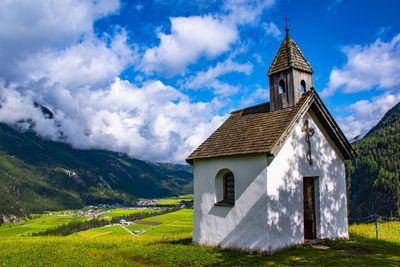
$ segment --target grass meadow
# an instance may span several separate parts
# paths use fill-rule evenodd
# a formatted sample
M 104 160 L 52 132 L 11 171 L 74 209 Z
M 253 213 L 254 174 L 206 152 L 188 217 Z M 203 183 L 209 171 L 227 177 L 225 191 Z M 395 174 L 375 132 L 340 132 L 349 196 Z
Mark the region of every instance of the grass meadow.
M 146 232 L 142 233 L 137 237 L 130 234 L 120 226 L 105 227 L 93 229 L 66 237 L 18 237 L 2 238 L 0 244 L 0 265 L 9 266 L 56 265 L 69 266 L 73 265 L 80 266 L 94 265 L 105 266 L 234 266 L 238 265 L 257 266 L 290 266 L 295 265 L 306 266 L 310 265 L 327 266 L 364 266 L 368 265 L 399 266 L 400 262 L 400 239 L 382 235 L 382 240 L 376 240 L 373 234 L 375 230 L 374 225 L 350 225 L 350 240 L 326 241 L 332 249 L 322 250 L 303 245 L 280 251 L 273 255 L 234 250 L 225 250 L 217 248 L 200 246 L 191 244 L 193 210 L 185 209 L 176 212 L 144 219 L 143 221 L 153 223 L 153 225 L 137 224 L 127 227 L 131 230 L 135 230 L 135 227 L 147 227 Z M 394 224 L 391 229 L 397 229 L 400 235 L 400 224 Z
M 110 218 L 118 216 L 122 216 L 129 215 L 134 213 L 143 212 L 157 212 L 157 210 L 141 209 L 115 209 L 110 212 L 107 212 L 101 213 L 100 217 L 101 216 L 106 216 Z
M 185 209 L 175 212 L 166 214 L 152 217 L 146 218 L 140 221 L 147 222 L 153 222 L 158 223 L 153 225 L 151 224 L 136 224 L 125 227 L 134 233 L 137 230 L 142 230 L 146 231 L 142 233 L 138 233 L 139 235 L 154 236 L 160 236 L 173 235 L 177 234 L 190 233 L 192 232 L 193 218 L 193 210 L 189 209 Z M 91 237 L 95 238 L 99 236 L 106 235 L 125 235 L 129 236 L 131 234 L 119 226 L 113 226 L 111 227 L 104 227 L 92 229 L 79 233 L 80 236 Z
M 193 200 L 194 196 L 194 194 L 188 194 L 186 195 L 182 195 L 175 197 L 166 198 L 162 199 L 157 199 L 155 200 L 158 205 L 176 205 L 180 204 L 181 201 L 189 201 Z
M 38 232 L 43 231 L 49 228 L 53 228 L 59 225 L 65 224 L 74 221 L 83 221 L 88 219 L 90 217 L 80 216 L 60 216 L 54 215 L 48 216 L 44 214 L 31 214 L 32 219 L 26 218 L 26 221 L 18 223 L 3 223 L 0 227 L 0 238 L 5 237 L 22 236 L 26 236 L 30 234 Z
M 400 243 L 400 222 L 381 222 L 383 223 L 378 223 L 378 237 L 380 240 L 389 241 L 395 241 Z M 363 238 L 376 239 L 376 231 L 375 224 L 372 223 L 370 224 L 350 225 L 350 229 L 353 234 Z
M 30 234 L 40 232 L 50 228 L 54 228 L 59 225 L 66 224 L 73 221 L 83 221 L 91 218 L 87 216 L 58 216 L 57 213 L 69 212 L 67 211 L 61 211 L 52 213 L 56 215 L 47 216 L 46 214 L 32 214 L 31 217 L 33 219 L 26 218 L 26 221 L 18 223 L 3 223 L 0 227 L 0 238 L 4 237 L 27 236 Z M 158 212 L 158 210 L 140 209 L 115 209 L 114 211 L 102 213 L 101 216 L 105 216 L 109 219 L 116 216 L 122 216 L 140 212 Z

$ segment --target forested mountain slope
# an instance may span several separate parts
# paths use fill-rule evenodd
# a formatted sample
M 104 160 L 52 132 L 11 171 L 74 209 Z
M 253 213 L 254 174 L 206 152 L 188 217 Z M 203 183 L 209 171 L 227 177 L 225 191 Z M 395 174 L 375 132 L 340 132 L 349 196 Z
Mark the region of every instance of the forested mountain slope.
M 12 215 L 20 216 L 34 212 L 81 207 L 87 204 L 110 203 L 122 202 L 133 203 L 137 197 L 161 197 L 181 194 L 192 193 L 193 179 L 191 166 L 148 162 L 130 158 L 124 154 L 98 150 L 76 150 L 66 144 L 43 140 L 31 132 L 21 132 L 0 123 L 0 222 L 8 219 Z
M 400 172 L 400 102 L 394 107 L 388 111 L 380 122 L 368 132 L 364 138 L 352 144 L 358 156 L 347 164 L 347 180 L 349 192 L 349 201 L 350 217 L 357 217 L 370 215 L 375 212 L 381 215 L 390 216 L 390 214 L 396 216 L 400 216 L 400 180 L 399 176 Z

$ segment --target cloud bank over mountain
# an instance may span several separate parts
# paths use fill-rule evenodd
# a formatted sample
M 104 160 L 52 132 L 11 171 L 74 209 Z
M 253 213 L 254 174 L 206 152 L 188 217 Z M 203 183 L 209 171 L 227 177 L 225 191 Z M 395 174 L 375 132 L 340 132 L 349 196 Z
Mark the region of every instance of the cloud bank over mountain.
M 268 101 L 266 72 L 283 38 L 282 27 L 271 17 L 279 3 L 272 0 L 245 1 L 241 0 L 217 1 L 145 1 L 133 3 L 114 0 L 94 0 L 90 1 L 72 0 L 58 1 L 54 0 L 12 1 L 0 1 L 0 121 L 24 130 L 31 129 L 44 138 L 64 142 L 81 149 L 103 149 L 122 152 L 136 158 L 157 161 L 180 162 L 224 121 L 232 110 Z M 326 99 L 339 94 L 351 94 L 376 88 L 381 91 L 372 98 L 357 99 L 346 108 L 348 114 L 339 116 L 337 120 L 349 138 L 365 132 L 392 106 L 399 100 L 399 34 L 387 41 L 378 39 L 371 44 L 344 46 L 343 51 L 347 61 L 341 66 L 332 66 L 330 76 L 322 94 Z M 41 106 L 46 107 L 55 115 L 53 119 L 41 111 Z
M 232 44 L 239 40 L 236 16 L 242 16 L 241 3 L 236 1 L 234 13 L 227 8 L 226 14 L 221 14 L 170 18 L 171 25 L 170 33 L 157 32 L 158 45 L 145 47 L 130 41 L 127 30 L 119 25 L 113 25 L 112 34 L 94 31 L 95 21 L 118 13 L 121 6 L 120 1 L 88 1 L 68 0 L 61 3 L 57 1 L 36 1 L 28 4 L 23 1 L 7 1 L 0 3 L 0 106 L 0 121 L 25 129 L 31 128 L 40 136 L 56 141 L 66 142 L 77 148 L 87 149 L 96 148 L 125 152 L 131 156 L 143 159 L 180 162 L 227 118 L 218 114 L 222 104 L 217 97 L 204 101 L 194 101 L 183 92 L 162 82 L 155 77 L 146 77 L 146 73 L 160 73 L 170 77 L 184 72 L 189 65 L 195 63 L 200 57 L 213 58 L 230 50 Z M 137 68 L 145 78 L 138 84 L 119 77 L 126 68 Z M 252 66 L 236 64 L 221 72 L 238 71 L 248 73 Z M 49 119 L 35 103 L 49 108 L 54 115 L 54 119 Z M 262 9 L 254 6 L 258 10 L 251 16 L 258 16 Z

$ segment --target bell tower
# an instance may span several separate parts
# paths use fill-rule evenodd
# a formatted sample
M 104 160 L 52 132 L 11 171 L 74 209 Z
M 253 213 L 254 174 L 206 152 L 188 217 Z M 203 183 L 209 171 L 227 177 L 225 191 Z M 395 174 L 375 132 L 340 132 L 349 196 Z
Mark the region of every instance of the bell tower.
M 285 32 L 286 30 L 286 36 L 279 49 L 268 71 L 269 80 L 270 102 L 270 111 L 274 111 L 294 106 L 300 98 L 303 92 L 309 91 L 313 86 L 313 76 L 312 78 L 313 71 L 311 66 L 294 41 L 289 35 L 289 29 L 286 24 Z

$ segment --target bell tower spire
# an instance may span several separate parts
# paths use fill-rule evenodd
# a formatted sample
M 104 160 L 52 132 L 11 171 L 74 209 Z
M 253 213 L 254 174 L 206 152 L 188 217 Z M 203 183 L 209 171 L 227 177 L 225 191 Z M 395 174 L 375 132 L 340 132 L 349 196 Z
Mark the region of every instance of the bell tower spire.
M 289 20 L 287 16 L 287 14 L 284 19 L 285 19 L 286 23 L 285 32 L 286 30 L 286 38 L 289 38 L 289 34 L 288 21 Z
M 270 102 L 270 110 L 273 111 L 294 106 L 300 98 L 303 92 L 309 91 L 313 84 L 313 76 L 312 78 L 313 71 L 310 64 L 304 56 L 295 42 L 289 35 L 288 20 L 287 16 L 285 17 L 286 25 L 286 36 L 281 45 L 268 71 L 269 80 Z

